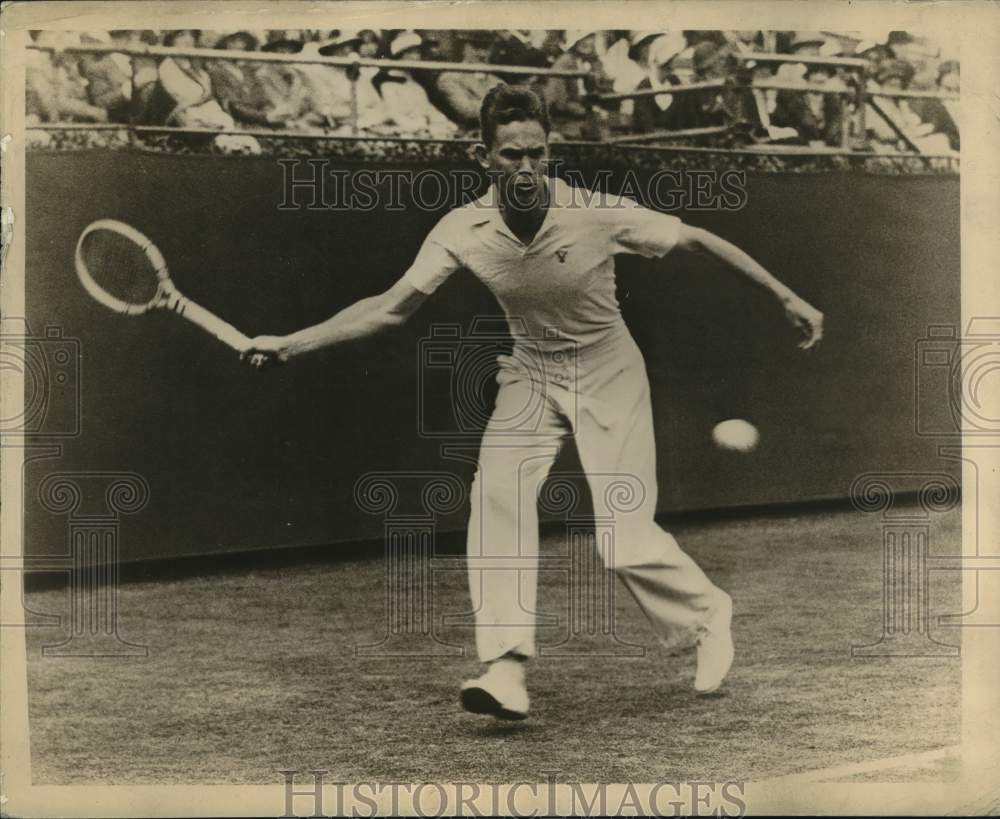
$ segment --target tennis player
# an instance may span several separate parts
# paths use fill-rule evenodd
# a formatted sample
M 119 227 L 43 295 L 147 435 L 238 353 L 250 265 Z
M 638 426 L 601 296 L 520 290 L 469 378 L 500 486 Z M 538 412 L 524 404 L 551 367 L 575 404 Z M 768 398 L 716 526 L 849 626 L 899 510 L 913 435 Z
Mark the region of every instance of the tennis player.
M 742 251 L 708 231 L 684 225 L 678 217 L 643 208 L 626 197 L 597 198 L 547 175 L 549 121 L 543 102 L 529 90 L 499 84 L 486 95 L 481 108 L 481 144 L 476 147 L 478 162 L 493 179 L 486 195 L 446 214 L 428 235 L 407 273 L 386 292 L 361 300 L 319 324 L 284 337 L 258 336 L 243 356 L 255 366 L 286 362 L 310 351 L 366 337 L 404 323 L 449 276 L 465 267 L 489 287 L 506 313 L 514 341 L 513 354 L 500 357 L 495 410 L 484 431 L 472 490 L 468 542 L 470 590 L 476 619 L 476 646 L 486 673 L 463 684 L 460 699 L 465 709 L 506 719 L 524 719 L 530 710 L 524 668 L 534 654 L 538 540 L 537 493 L 566 436 L 572 434 L 591 486 L 596 515 L 614 515 L 614 545 L 601 555 L 626 585 L 662 640 L 688 639 L 697 647 L 694 689 L 704 694 L 720 688 L 735 654 L 731 633 L 732 601 L 654 520 L 657 496 L 653 418 L 644 360 L 623 320 L 615 294 L 614 257 L 622 252 L 657 258 L 677 250 L 707 254 L 773 294 L 802 335 L 801 348 L 813 348 L 821 339 L 823 316 Z M 604 483 L 609 475 L 632 475 L 638 488 L 626 510 L 616 509 Z

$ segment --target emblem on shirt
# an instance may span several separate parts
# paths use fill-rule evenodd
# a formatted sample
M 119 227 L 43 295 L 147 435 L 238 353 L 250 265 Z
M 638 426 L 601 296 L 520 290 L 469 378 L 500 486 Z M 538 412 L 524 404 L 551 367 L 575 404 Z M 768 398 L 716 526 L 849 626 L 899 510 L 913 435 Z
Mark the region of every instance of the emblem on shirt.
M 568 249 L 560 249 L 555 251 L 558 259 L 560 263 L 564 263 L 566 259 L 568 253 Z

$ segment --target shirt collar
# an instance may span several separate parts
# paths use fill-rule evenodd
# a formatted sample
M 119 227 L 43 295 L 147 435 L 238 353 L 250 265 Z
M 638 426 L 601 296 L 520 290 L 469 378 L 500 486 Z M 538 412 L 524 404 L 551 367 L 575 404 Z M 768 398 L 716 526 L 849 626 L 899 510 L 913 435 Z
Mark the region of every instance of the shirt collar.
M 474 202 L 473 208 L 476 215 L 470 224 L 476 227 L 492 223 L 507 233 L 511 233 L 504 222 L 496 198 L 496 189 L 492 183 L 488 190 Z M 572 190 L 568 184 L 558 177 L 549 177 L 550 195 L 548 210 L 554 212 L 546 217 L 541 230 L 547 230 L 552 221 L 552 217 L 570 201 Z
M 476 215 L 471 224 L 474 227 L 490 226 L 497 232 L 507 237 L 512 241 L 522 245 L 521 239 L 517 238 L 504 220 L 500 209 L 496 201 L 496 194 L 495 187 L 491 184 L 489 190 L 475 202 Z M 558 210 L 556 190 L 550 188 L 550 200 L 547 213 L 537 234 L 530 244 L 534 244 L 542 235 L 550 230 L 555 216 L 554 211 Z M 550 179 L 549 183 L 565 184 L 559 179 Z

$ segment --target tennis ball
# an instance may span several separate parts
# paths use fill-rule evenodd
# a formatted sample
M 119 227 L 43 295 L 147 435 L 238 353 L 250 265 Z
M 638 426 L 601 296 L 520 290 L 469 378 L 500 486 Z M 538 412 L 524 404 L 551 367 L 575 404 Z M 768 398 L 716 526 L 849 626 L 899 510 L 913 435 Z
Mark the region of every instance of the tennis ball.
M 751 452 L 757 445 L 760 437 L 757 429 L 754 425 L 743 419 L 729 419 L 719 423 L 713 428 L 712 437 L 716 445 L 723 449 L 741 452 Z

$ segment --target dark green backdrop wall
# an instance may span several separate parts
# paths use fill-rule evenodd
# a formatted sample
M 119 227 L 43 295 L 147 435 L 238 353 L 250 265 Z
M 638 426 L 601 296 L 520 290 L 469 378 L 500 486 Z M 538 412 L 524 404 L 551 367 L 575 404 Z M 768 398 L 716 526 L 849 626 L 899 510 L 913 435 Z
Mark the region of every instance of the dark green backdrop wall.
M 260 373 L 240 367 L 233 354 L 173 315 L 119 319 L 88 299 L 76 280 L 72 263 L 74 242 L 86 223 L 105 216 L 127 220 L 159 243 L 182 290 L 247 333 L 284 333 L 324 319 L 341 307 L 389 286 L 409 264 L 427 230 L 443 213 L 412 209 L 344 212 L 281 210 L 283 171 L 276 159 L 93 153 L 34 153 L 28 161 L 27 300 L 31 332 L 55 325 L 80 344 L 81 434 L 61 440 L 59 453 L 35 452 L 25 466 L 27 554 L 54 554 L 66 551 L 66 519 L 41 508 L 36 498 L 41 480 L 55 472 L 129 471 L 143 475 L 152 492 L 147 507 L 121 525 L 124 560 L 234 549 L 340 542 L 381 536 L 382 520 L 359 509 L 351 494 L 358 478 L 369 471 L 449 471 L 469 480 L 470 464 L 441 456 L 441 440 L 420 437 L 419 422 L 449 417 L 450 394 L 439 379 L 419 407 L 420 350 L 433 322 L 468 325 L 474 316 L 499 313 L 489 294 L 468 274 L 453 277 L 406 328 L 374 341 L 316 355 L 283 369 Z M 661 512 L 845 497 L 860 472 L 955 471 L 937 457 L 935 442 L 914 434 L 914 351 L 929 324 L 956 324 L 959 316 L 959 181 L 954 176 L 868 176 L 847 173 L 749 175 L 747 205 L 739 212 L 680 212 L 681 217 L 735 241 L 827 314 L 827 337 L 816 354 L 802 354 L 776 305 L 723 270 L 678 253 L 656 261 L 619 259 L 619 286 L 623 309 L 648 362 L 657 424 Z M 723 454 L 710 446 L 710 427 L 727 416 L 749 418 L 761 429 L 761 445 L 752 455 Z M 438 521 L 443 529 L 461 529 L 467 513 L 464 506 Z M 53 419 L 68 412 L 65 391 L 54 395 Z M 575 452 L 568 446 L 555 470 L 575 469 Z

